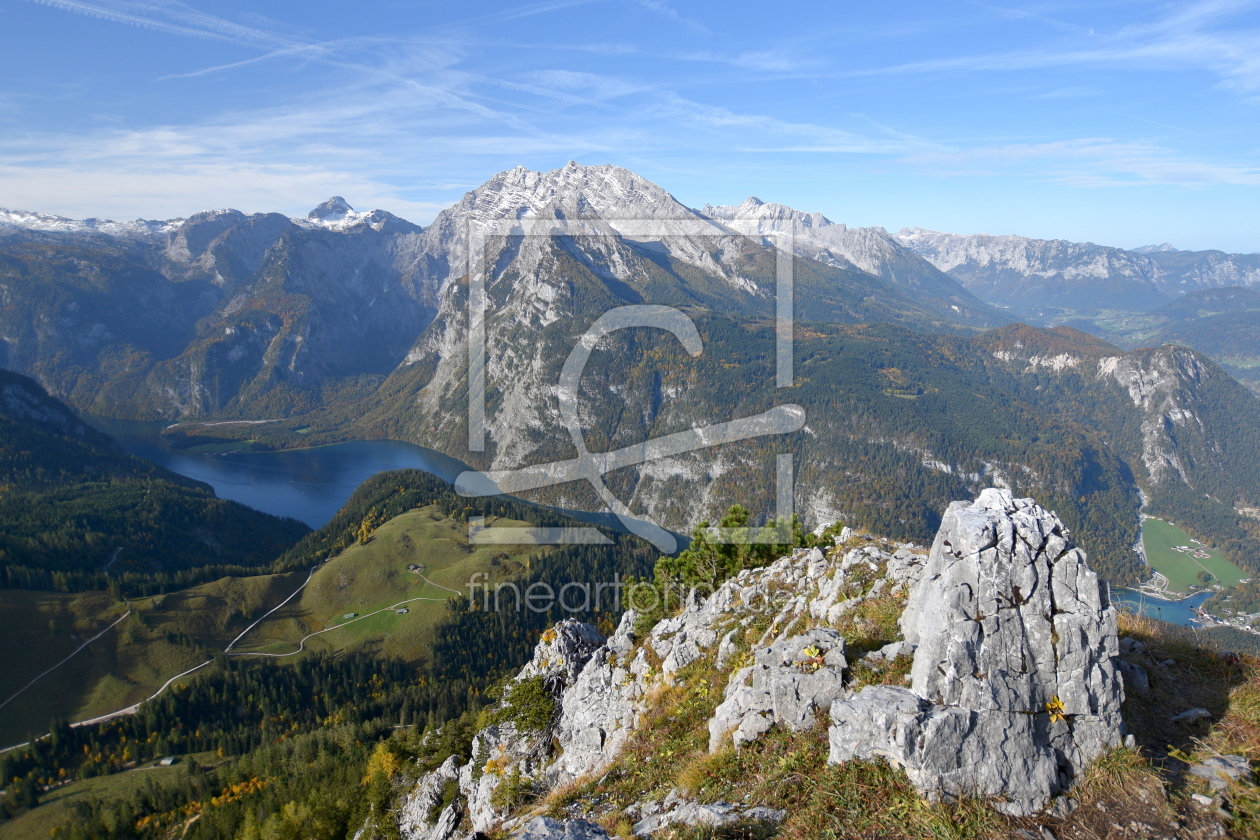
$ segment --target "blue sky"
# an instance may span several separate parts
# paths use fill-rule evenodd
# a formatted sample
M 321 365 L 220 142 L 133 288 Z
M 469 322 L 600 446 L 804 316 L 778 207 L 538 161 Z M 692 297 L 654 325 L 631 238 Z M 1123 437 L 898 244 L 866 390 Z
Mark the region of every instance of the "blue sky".
M 160 0 L 0 0 L 0 206 L 78 216 L 165 218 L 219 206 L 300 214 L 333 193 L 363 210 L 379 206 L 421 223 L 496 172 L 517 165 L 546 170 L 568 162 L 621 164 L 660 184 L 690 206 L 738 202 L 750 194 L 850 223 L 1089 240 L 1126 247 L 1168 241 L 1180 247 L 1260 252 L 1260 2 L 778 2 L 685 3 L 680 0 L 544 0 L 538 3 L 244 3 Z

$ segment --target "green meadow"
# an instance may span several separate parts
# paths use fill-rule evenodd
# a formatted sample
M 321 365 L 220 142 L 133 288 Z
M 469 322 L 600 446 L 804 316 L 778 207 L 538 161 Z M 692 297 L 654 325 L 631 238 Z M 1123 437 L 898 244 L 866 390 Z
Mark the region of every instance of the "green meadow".
M 1148 518 L 1143 521 L 1142 532 L 1143 544 L 1150 566 L 1168 579 L 1170 593 L 1188 593 L 1215 585 L 1232 586 L 1249 576 L 1215 550 L 1196 542 L 1185 532 L 1171 523 L 1155 518 Z M 1206 586 L 1197 576 L 1204 571 L 1213 577 Z
M 466 524 L 445 517 L 434 506 L 411 510 L 379 526 L 367 544 L 356 544 L 318 568 L 302 595 L 258 625 L 233 650 L 273 654 L 295 653 L 304 637 L 306 651 L 370 650 L 379 654 L 415 662 L 425 658 L 435 626 L 446 616 L 446 601 L 461 594 L 467 597 L 469 580 L 480 572 L 482 581 L 502 581 L 527 570 L 532 557 L 540 557 L 549 549 L 537 546 L 469 545 Z M 524 526 L 528 523 L 490 517 L 487 527 Z M 421 575 L 408 571 L 409 564 L 423 567 Z M 404 615 L 395 614 L 396 605 L 409 611 Z

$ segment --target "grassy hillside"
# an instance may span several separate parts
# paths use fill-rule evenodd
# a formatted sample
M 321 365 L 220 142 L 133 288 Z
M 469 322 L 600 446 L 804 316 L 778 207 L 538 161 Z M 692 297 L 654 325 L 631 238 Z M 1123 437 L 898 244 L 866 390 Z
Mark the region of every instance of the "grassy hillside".
M 6 617 L 5 633 L 0 634 L 0 703 L 12 698 L 0 711 L 0 748 L 46 733 L 52 719 L 81 720 L 109 713 L 149 697 L 171 677 L 206 660 L 248 626 L 248 622 L 288 596 L 306 576 L 301 573 L 225 578 L 178 592 L 121 602 L 102 592 L 66 593 L 0 590 L 0 609 Z M 128 616 L 80 651 L 80 645 L 131 610 Z M 14 697 L 15 693 L 53 666 L 58 666 Z M 64 664 L 57 664 L 78 649 Z
M 405 512 L 380 526 L 366 545 L 356 543 L 318 569 L 299 598 L 260 624 L 239 642 L 234 651 L 285 654 L 295 653 L 306 636 L 305 650 L 313 652 L 364 650 L 413 663 L 427 657 L 436 626 L 448 616 L 447 601 L 468 593 L 468 583 L 476 573 L 484 580 L 503 581 L 545 561 L 550 547 L 469 544 L 466 525 L 443 514 L 434 504 Z M 489 527 L 524 526 L 524 521 L 497 519 Z M 423 567 L 421 572 L 408 571 L 409 564 Z M 394 606 L 408 610 L 400 616 Z
M 118 710 L 150 696 L 170 678 L 224 651 L 240 633 L 311 580 L 299 596 L 243 637 L 232 652 L 295 653 L 304 636 L 346 624 L 311 638 L 302 649 L 307 652 L 362 653 L 373 659 L 429 665 L 483 680 L 526 651 L 543 627 L 561 616 L 542 612 L 500 624 L 451 612 L 447 601 L 463 597 L 466 611 L 469 578 L 480 571 L 483 581 L 562 582 L 645 573 L 657 555 L 636 539 L 621 539 L 612 547 L 469 546 L 467 516 L 483 514 L 489 527 L 576 524 L 563 513 L 508 499 L 463 500 L 444 481 L 416 469 L 381 473 L 363 484 L 334 519 L 274 562 L 274 574 L 226 577 L 177 591 L 123 600 L 104 592 L 60 593 L 0 589 L 0 608 L 9 619 L 0 641 L 0 704 L 130 610 L 126 618 L 0 708 L 0 748 L 48 732 L 51 719 L 81 720 Z M 464 649 L 485 649 L 476 664 L 464 662 Z M 265 657 L 271 663 L 294 664 L 304 656 Z M 424 565 L 423 576 L 409 571 L 408 564 Z M 386 608 L 403 601 L 406 615 Z M 447 653 L 433 664 L 434 648 Z
M 165 767 L 148 762 L 127 772 L 85 780 L 54 789 L 45 796 L 40 807 L 25 812 L 9 822 L 0 824 L 0 836 L 5 840 L 48 840 L 54 830 L 73 821 L 76 815 L 75 806 L 97 800 L 125 799 L 136 795 L 152 784 L 160 785 L 176 781 L 188 775 L 188 760 L 214 761 L 212 753 L 200 756 L 187 758 L 183 763 Z

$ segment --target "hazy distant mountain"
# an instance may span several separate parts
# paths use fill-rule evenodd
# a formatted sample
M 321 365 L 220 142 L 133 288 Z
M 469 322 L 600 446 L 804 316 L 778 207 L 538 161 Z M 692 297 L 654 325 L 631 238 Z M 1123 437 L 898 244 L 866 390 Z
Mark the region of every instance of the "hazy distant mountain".
M 1260 289 L 1226 287 L 1191 292 L 1149 313 L 1155 323 L 1151 333 L 1134 342 L 1145 345 L 1178 344 L 1193 348 L 1217 360 L 1225 370 L 1254 391 L 1260 393 Z
M 118 416 L 171 418 L 258 412 L 280 416 L 322 405 L 325 389 L 345 387 L 361 376 L 383 375 L 393 368 L 432 316 L 437 292 L 423 267 L 421 228 L 381 211 L 360 215 L 336 198 L 304 219 L 218 209 L 163 223 L 79 223 L 31 214 L 0 214 L 0 364 L 34 375 L 52 392 L 82 409 Z
M 763 202 L 754 196 L 737 206 L 705 206 L 701 213 L 723 223 L 726 227 L 751 237 L 760 237 L 769 245 L 779 245 L 790 240 L 796 253 L 829 265 L 861 270 L 912 291 L 918 299 L 930 301 L 938 308 L 949 308 L 973 321 L 989 320 L 992 325 L 1008 322 L 1009 318 L 995 312 L 951 278 L 893 238 L 882 228 L 852 228 L 832 222 L 820 213 L 806 213 L 780 204 Z M 781 235 L 791 233 L 793 238 L 787 241 Z
M 976 296 L 989 303 L 1006 307 L 1024 317 L 1044 318 L 1051 309 L 1119 309 L 1139 312 L 1152 309 L 1181 294 L 1199 289 L 1260 283 L 1260 254 L 1228 254 L 1218 251 L 1180 251 L 1165 245 L 1130 250 L 1062 240 L 1041 240 L 1018 236 L 960 235 L 907 227 L 895 235 L 899 241 L 959 281 Z

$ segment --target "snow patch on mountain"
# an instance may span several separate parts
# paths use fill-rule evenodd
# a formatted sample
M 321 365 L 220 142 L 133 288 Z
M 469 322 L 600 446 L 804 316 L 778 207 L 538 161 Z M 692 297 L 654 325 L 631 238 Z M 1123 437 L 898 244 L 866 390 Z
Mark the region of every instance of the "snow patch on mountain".
M 183 218 L 159 221 L 140 219 L 128 222 L 91 218 L 79 220 L 44 213 L 0 208 L 0 228 L 15 228 L 45 232 L 69 234 L 83 234 L 98 233 L 117 238 L 137 239 L 155 241 L 168 237 L 184 222 Z

